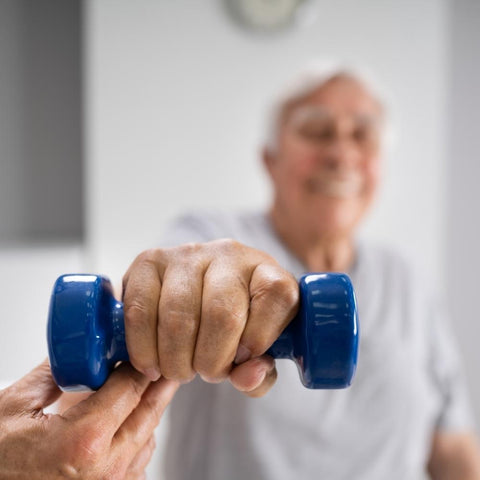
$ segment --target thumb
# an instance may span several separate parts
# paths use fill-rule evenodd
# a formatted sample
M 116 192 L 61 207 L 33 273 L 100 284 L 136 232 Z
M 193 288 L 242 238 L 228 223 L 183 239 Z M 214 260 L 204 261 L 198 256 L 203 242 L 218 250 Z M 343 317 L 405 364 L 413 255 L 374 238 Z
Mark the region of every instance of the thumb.
M 8 398 L 12 398 L 12 402 L 21 412 L 40 410 L 50 405 L 58 399 L 62 392 L 55 383 L 52 376 L 48 358 L 34 369 L 7 389 L 9 392 Z

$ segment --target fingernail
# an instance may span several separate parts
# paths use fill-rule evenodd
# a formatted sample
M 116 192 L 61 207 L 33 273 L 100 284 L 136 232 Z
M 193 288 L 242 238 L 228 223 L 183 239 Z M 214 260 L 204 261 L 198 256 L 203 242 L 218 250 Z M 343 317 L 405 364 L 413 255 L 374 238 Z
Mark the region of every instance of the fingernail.
M 161 374 L 158 369 L 154 368 L 149 368 L 144 371 L 145 376 L 151 380 L 152 381 L 156 381 L 160 378 Z
M 264 381 L 267 375 L 268 371 L 266 370 L 264 370 L 264 372 L 260 374 L 258 382 L 256 387 L 254 388 L 258 388 Z
M 244 345 L 240 344 L 238 347 L 236 355 L 234 361 L 234 363 L 238 365 L 239 364 L 243 363 L 251 358 L 251 353 L 249 349 L 244 346 Z
M 253 378 L 253 380 L 245 391 L 250 392 L 256 389 L 261 386 L 267 376 L 268 372 L 266 369 L 259 369 L 261 370 L 257 370 L 256 374 Z

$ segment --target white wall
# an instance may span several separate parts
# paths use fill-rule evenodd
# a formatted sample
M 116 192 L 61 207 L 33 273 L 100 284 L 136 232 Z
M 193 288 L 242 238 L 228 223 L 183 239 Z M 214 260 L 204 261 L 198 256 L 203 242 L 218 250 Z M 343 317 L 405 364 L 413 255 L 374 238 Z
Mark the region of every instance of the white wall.
M 162 1 L 103 0 L 87 2 L 85 19 L 87 179 L 87 244 L 91 268 L 110 274 L 117 282 L 136 253 L 155 244 L 166 219 L 186 210 L 214 206 L 247 208 L 265 204 L 270 194 L 257 157 L 264 105 L 271 96 L 297 68 L 313 58 L 338 58 L 369 66 L 395 95 L 401 142 L 386 167 L 386 180 L 379 205 L 366 228 L 369 233 L 397 244 L 414 254 L 437 278 L 442 271 L 443 225 L 444 221 L 445 79 L 447 56 L 446 6 L 444 2 L 404 2 L 372 0 L 358 2 L 351 0 L 336 2 L 320 1 L 318 19 L 308 27 L 273 36 L 251 35 L 233 24 L 218 1 L 210 0 L 200 3 L 192 0 Z
M 478 343 L 480 336 L 480 315 L 476 307 L 476 302 L 478 295 L 480 264 L 480 216 L 478 211 L 480 204 L 480 95 L 478 90 L 480 83 L 480 64 L 477 59 L 480 48 L 480 2 L 473 0 L 455 0 L 451 5 L 451 26 L 452 30 L 450 87 L 451 93 L 450 105 L 451 131 L 448 153 L 448 207 L 446 271 L 447 294 L 454 314 L 456 335 L 460 341 L 474 401 L 478 425 L 480 427 L 480 384 L 478 372 L 480 361 L 480 354 Z
M 318 19 L 309 27 L 274 36 L 250 35 L 231 22 L 218 1 L 175 0 L 171 1 L 88 0 L 85 13 L 85 50 L 87 195 L 87 264 L 92 270 L 107 273 L 118 283 L 133 257 L 143 249 L 155 245 L 167 219 L 186 210 L 216 206 L 227 208 L 255 208 L 266 204 L 269 197 L 268 185 L 259 165 L 258 152 L 264 107 L 271 96 L 302 65 L 313 58 L 339 59 L 370 67 L 393 94 L 396 124 L 399 137 L 398 147 L 386 164 L 385 181 L 378 204 L 365 229 L 368 235 L 396 244 L 412 255 L 443 288 L 445 211 L 445 167 L 448 50 L 449 32 L 447 3 L 443 1 L 398 2 L 394 0 L 343 0 L 339 2 L 318 1 Z M 153 463 L 149 471 L 156 472 L 159 464 Z

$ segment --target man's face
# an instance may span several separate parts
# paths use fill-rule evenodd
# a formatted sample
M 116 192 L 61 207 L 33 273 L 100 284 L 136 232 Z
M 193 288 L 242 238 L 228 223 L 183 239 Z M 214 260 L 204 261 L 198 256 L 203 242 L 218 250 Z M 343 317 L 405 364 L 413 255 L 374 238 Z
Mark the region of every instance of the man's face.
M 359 82 L 347 77 L 338 77 L 328 82 L 308 97 L 286 108 L 279 131 L 278 146 L 275 152 L 266 154 L 265 160 L 275 188 L 275 198 L 274 209 L 277 215 L 283 216 L 283 220 L 299 226 L 301 221 L 302 229 L 314 235 L 326 235 L 332 237 L 350 235 L 372 201 L 379 177 L 379 157 L 382 114 L 380 106 Z

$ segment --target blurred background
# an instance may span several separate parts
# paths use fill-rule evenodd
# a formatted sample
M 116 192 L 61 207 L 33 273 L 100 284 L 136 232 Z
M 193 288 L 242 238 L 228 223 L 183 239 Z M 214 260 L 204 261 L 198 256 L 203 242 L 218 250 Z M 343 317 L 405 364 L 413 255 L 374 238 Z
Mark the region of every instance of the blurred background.
M 270 99 L 295 71 L 311 60 L 337 60 L 368 68 L 389 94 L 396 142 L 385 160 L 385 180 L 376 206 L 369 218 L 362 234 L 396 245 L 413 258 L 439 290 L 452 314 L 454 330 L 462 351 L 477 417 L 480 424 L 480 379 L 478 375 L 480 323 L 476 305 L 480 259 L 479 184 L 480 177 L 480 62 L 480 2 L 473 0 L 420 0 L 400 2 L 393 0 L 269 0 L 135 0 L 0 0 L 0 297 L 2 312 L 0 342 L 0 379 L 11 382 L 46 357 L 45 324 L 50 291 L 57 274 L 86 271 L 105 273 L 116 283 L 138 252 L 156 244 L 169 219 L 191 209 L 218 208 L 254 209 L 267 206 L 270 188 L 259 161 L 264 113 Z

